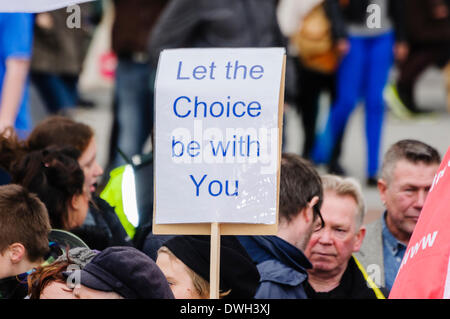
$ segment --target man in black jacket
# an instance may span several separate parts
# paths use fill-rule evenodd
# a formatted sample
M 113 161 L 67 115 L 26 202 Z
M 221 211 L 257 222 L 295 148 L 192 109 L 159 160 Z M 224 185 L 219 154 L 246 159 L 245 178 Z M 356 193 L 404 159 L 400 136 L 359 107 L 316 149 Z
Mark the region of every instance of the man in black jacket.
M 333 175 L 327 175 L 322 177 L 324 192 L 324 200 L 321 210 L 325 224 L 324 228 L 317 228 L 314 232 L 305 251 L 306 255 L 313 265 L 312 269 L 308 270 L 308 283 L 305 288 L 308 297 L 315 299 L 331 299 L 335 298 L 344 299 L 384 299 L 385 295 L 368 276 L 366 272 L 359 262 L 352 254 L 358 251 L 364 239 L 366 229 L 363 225 L 365 206 L 362 192 L 358 183 L 351 179 L 346 179 Z

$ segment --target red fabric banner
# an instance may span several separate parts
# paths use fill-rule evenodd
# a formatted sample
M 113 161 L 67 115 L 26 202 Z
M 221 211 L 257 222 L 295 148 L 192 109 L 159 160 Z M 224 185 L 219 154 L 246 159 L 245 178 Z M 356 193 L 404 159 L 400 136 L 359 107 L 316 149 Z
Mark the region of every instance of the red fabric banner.
M 450 298 L 450 275 L 449 271 L 450 265 L 449 261 L 450 255 L 450 148 L 449 148 L 434 178 L 432 187 L 428 195 L 414 231 L 410 240 L 395 281 L 389 296 L 390 299 L 431 299 Z

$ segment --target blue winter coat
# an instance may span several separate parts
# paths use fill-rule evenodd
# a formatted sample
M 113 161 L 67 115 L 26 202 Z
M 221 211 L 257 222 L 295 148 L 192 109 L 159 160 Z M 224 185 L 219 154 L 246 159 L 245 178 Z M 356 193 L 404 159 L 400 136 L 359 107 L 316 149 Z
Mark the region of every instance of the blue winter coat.
M 255 299 L 307 299 L 303 284 L 307 279 L 307 274 L 306 269 L 312 268 L 311 264 L 304 254 L 299 249 L 280 238 L 276 236 L 240 236 L 239 239 L 256 264 L 260 274 L 260 285 L 255 295 Z

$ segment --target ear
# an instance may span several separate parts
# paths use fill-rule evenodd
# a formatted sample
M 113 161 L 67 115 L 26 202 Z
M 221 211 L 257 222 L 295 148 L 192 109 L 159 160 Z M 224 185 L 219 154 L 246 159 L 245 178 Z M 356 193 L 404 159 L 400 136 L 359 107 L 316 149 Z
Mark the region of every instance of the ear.
M 20 262 L 24 259 L 26 254 L 26 250 L 22 243 L 13 243 L 8 247 L 9 255 L 10 259 L 12 264 L 16 264 Z
M 314 196 L 308 204 L 308 205 L 311 209 L 318 203 L 319 199 L 319 197 L 318 196 Z
M 380 198 L 383 204 L 387 203 L 386 202 L 386 195 L 388 186 L 385 180 L 381 179 L 379 179 L 377 185 L 378 191 L 379 189 Z
M 309 223 L 314 217 L 313 211 L 312 210 L 314 206 L 318 203 L 319 199 L 319 197 L 315 195 L 307 205 L 306 207 L 302 209 L 300 214 L 304 217 L 306 222 Z
M 312 220 L 312 216 L 309 215 L 310 210 L 308 206 L 307 206 L 301 210 L 299 216 L 298 214 L 298 218 L 300 216 L 304 219 L 305 223 L 308 223 Z
M 74 195 L 72 198 L 70 203 L 72 208 L 75 210 L 80 209 L 81 201 L 82 198 L 80 197 L 83 195 Z
M 363 225 L 359 230 L 356 236 L 356 240 L 354 244 L 353 251 L 354 252 L 358 252 L 360 249 L 364 239 L 366 233 L 366 229 Z

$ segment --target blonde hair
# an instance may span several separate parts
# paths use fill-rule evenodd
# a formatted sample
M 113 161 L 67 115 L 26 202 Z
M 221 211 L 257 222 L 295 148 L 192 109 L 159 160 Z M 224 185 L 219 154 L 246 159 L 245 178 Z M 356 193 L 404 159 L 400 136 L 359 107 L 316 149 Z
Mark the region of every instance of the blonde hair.
M 356 179 L 348 177 L 344 178 L 336 175 L 325 175 L 321 177 L 322 181 L 323 187 L 324 192 L 329 191 L 335 192 L 339 196 L 351 196 L 355 201 L 357 205 L 356 217 L 357 225 L 358 229 L 363 223 L 366 211 L 366 207 L 364 198 L 360 184 Z
M 210 285 L 208 281 L 199 275 L 186 265 L 178 258 L 175 255 L 170 249 L 165 246 L 161 246 L 158 251 L 158 255 L 161 253 L 166 253 L 171 259 L 175 259 L 182 263 L 185 267 L 189 276 L 193 283 L 194 288 L 195 288 L 197 293 L 203 298 L 209 298 L 210 292 Z M 219 293 L 219 298 L 222 298 L 228 295 L 232 290 L 227 290 L 229 291 Z

